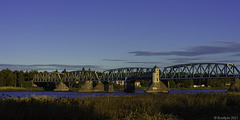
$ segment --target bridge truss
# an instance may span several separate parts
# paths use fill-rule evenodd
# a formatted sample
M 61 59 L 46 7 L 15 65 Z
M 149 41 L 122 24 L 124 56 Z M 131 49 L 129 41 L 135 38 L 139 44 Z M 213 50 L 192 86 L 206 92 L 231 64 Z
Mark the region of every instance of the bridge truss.
M 154 69 L 150 68 L 134 67 L 130 67 L 132 68 L 121 68 L 108 70 L 103 72 L 103 73 L 100 79 L 102 81 L 110 81 L 127 80 L 146 80 L 151 79 L 152 75 L 152 70 Z
M 99 74 L 101 74 L 101 72 L 97 71 L 72 71 L 74 72 L 60 73 L 40 73 L 34 76 L 33 82 L 70 82 L 75 81 L 73 82 L 80 81 L 98 81 L 99 79 Z
M 189 64 L 182 64 L 173 66 L 165 67 L 160 73 L 160 78 L 161 80 L 178 79 L 195 79 L 214 78 L 234 78 L 239 77 L 240 73 L 235 64 L 231 64 L 215 63 L 193 63 Z
M 105 81 L 136 80 L 149 80 L 152 78 L 152 74 L 153 68 L 131 67 L 129 68 L 124 68 L 112 69 L 101 72 L 97 71 L 76 71 L 64 73 L 41 73 L 34 76 L 34 78 L 33 82 L 56 82 L 87 81 Z M 160 75 L 159 76 L 160 80 L 186 79 L 201 79 L 208 78 L 206 79 L 213 78 L 235 78 L 240 76 L 240 72 L 236 66 L 235 64 L 212 63 L 192 63 L 190 64 L 183 64 L 172 66 L 166 67 L 159 71 Z

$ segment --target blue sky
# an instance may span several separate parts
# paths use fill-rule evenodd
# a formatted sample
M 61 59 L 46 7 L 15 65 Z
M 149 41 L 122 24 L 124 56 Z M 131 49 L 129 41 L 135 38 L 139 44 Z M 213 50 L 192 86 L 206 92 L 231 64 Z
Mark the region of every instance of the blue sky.
M 131 67 L 135 66 L 144 67 L 152 67 L 156 65 L 160 67 L 165 67 L 171 65 L 198 62 L 219 62 L 240 64 L 240 0 L 176 0 L 37 0 L 1 0 L 0 5 L 0 69 L 8 68 L 29 70 L 34 69 L 40 69 L 32 66 L 39 65 L 42 69 L 52 70 L 65 68 L 68 70 L 74 70 L 78 67 L 86 66 L 96 70 L 102 70 L 123 67 Z

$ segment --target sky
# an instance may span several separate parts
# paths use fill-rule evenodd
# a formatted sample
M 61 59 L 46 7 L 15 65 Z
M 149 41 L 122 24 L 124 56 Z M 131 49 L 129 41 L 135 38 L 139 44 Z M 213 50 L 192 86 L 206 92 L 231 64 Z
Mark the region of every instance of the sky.
M 70 70 L 79 70 L 83 67 L 90 68 L 96 70 L 103 70 L 126 67 L 154 67 L 156 64 L 159 68 L 178 64 L 210 62 L 219 63 L 232 63 L 240 65 L 240 1 L 238 0 L 132 0 L 35 0 L 0 0 L 0 69 L 25 70 L 61 70 L 65 69 Z

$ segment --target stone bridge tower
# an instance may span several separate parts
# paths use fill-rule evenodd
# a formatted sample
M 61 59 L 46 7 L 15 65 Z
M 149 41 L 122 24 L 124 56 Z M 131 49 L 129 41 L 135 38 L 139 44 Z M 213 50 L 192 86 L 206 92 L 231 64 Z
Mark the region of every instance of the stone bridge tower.
M 152 83 L 146 92 L 152 93 L 157 92 L 166 92 L 167 93 L 169 91 L 167 86 L 159 79 L 159 73 L 160 69 L 156 66 L 153 68 L 152 79 Z

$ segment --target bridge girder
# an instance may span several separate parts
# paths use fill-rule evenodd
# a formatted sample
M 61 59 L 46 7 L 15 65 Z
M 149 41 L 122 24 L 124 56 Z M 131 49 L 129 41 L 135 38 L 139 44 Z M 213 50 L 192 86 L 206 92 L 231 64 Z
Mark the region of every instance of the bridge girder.
M 145 79 L 149 79 L 151 76 L 152 68 L 135 67 L 130 67 L 128 68 L 124 68 L 112 69 L 104 71 L 101 77 L 100 78 L 101 81 L 111 81 L 124 80 L 128 80 L 126 79 L 130 80 Z
M 152 75 L 153 68 L 134 67 L 130 67 L 128 68 L 124 68 L 112 69 L 104 71 L 100 73 L 99 71 L 76 71 L 65 73 L 48 73 L 50 74 L 41 73 L 34 76 L 34 78 L 33 82 L 56 82 L 87 81 L 103 81 L 134 80 L 146 80 L 151 79 Z M 215 78 L 235 78 L 240 76 L 240 72 L 236 66 L 235 64 L 213 63 L 191 63 L 189 64 L 182 64 L 166 67 L 159 71 L 159 78 L 162 80 L 183 79 L 194 79 Z
M 165 67 L 160 73 L 160 78 L 161 80 L 178 79 L 194 79 L 213 78 L 234 78 L 239 77 L 240 73 L 235 64 L 214 63 L 191 63 L 189 64 L 182 64 L 173 66 Z
M 40 73 L 34 76 L 33 82 L 70 82 L 74 81 L 72 82 L 83 81 L 98 81 L 99 79 L 98 71 L 72 71 L 74 72 L 60 73 Z

